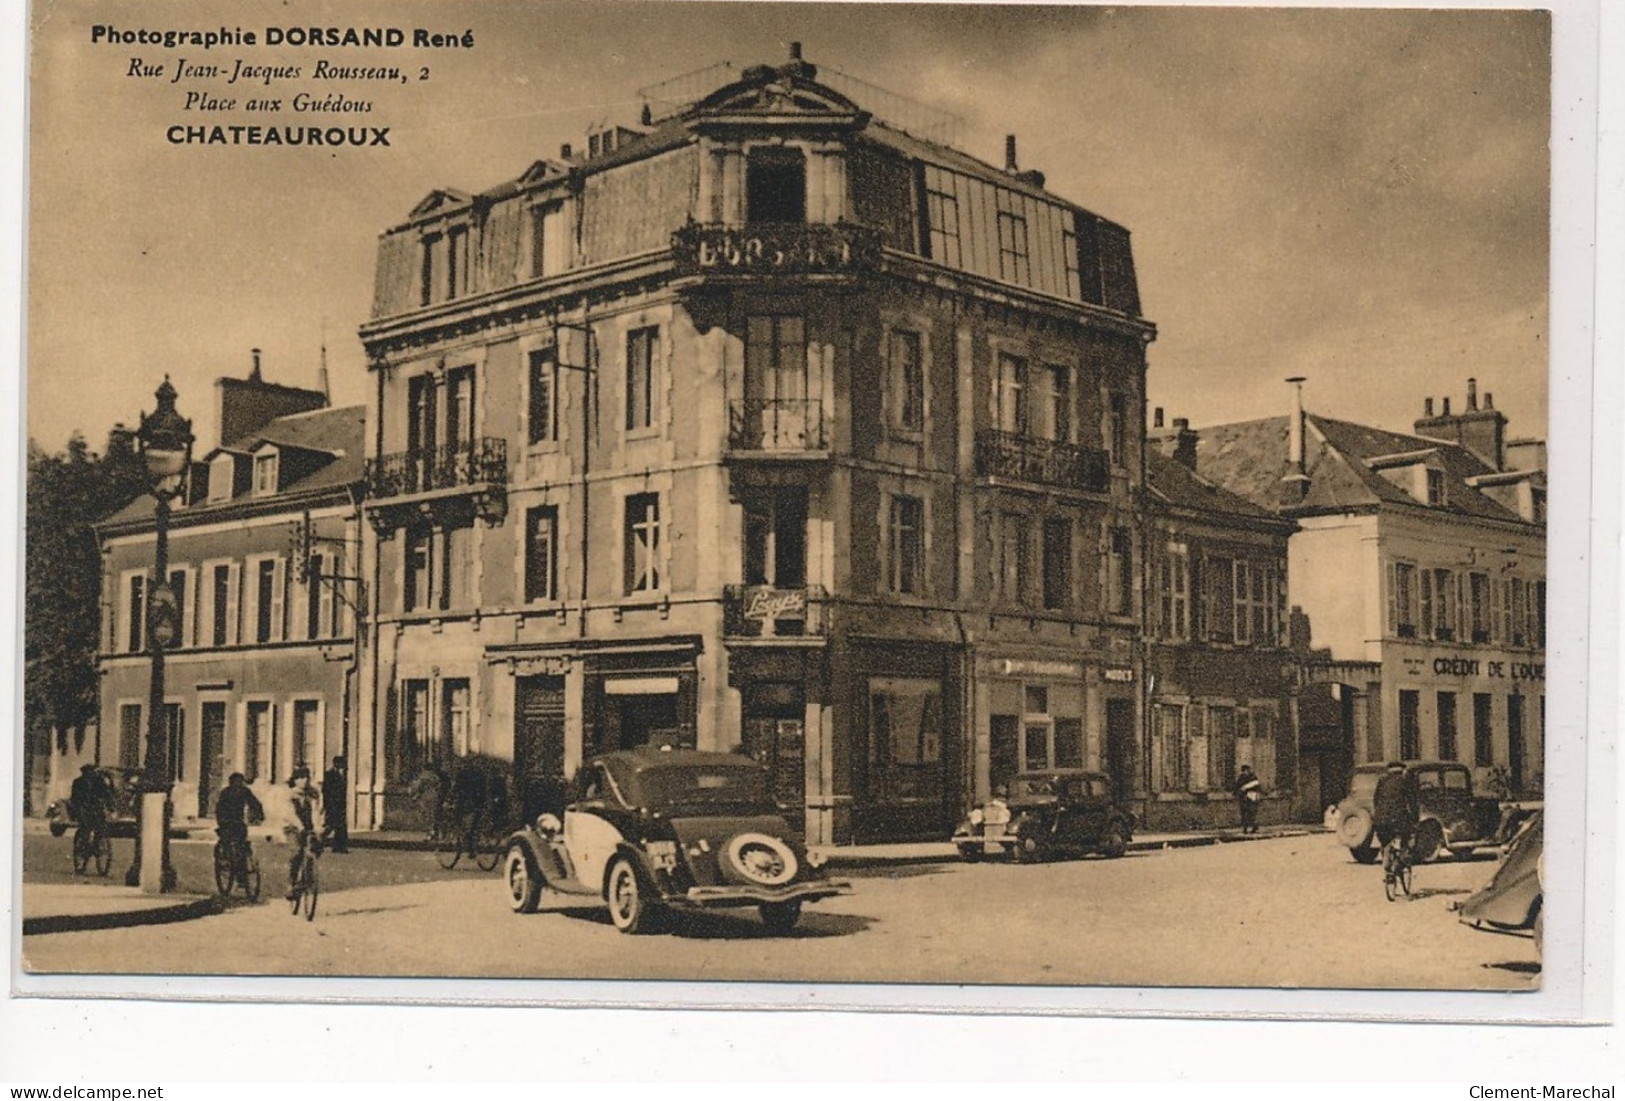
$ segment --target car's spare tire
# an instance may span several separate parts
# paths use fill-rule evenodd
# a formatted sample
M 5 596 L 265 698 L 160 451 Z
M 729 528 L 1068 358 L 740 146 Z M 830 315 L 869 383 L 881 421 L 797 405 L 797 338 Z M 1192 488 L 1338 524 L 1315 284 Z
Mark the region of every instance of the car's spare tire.
M 762 886 L 781 886 L 793 880 L 800 867 L 794 853 L 785 842 L 768 834 L 753 831 L 739 834 L 730 839 L 724 849 L 723 866 L 732 877 L 741 882 Z
M 1340 842 L 1351 850 L 1368 846 L 1372 833 L 1372 819 L 1370 813 L 1362 808 L 1353 808 L 1341 813 L 1337 827 L 1337 835 Z

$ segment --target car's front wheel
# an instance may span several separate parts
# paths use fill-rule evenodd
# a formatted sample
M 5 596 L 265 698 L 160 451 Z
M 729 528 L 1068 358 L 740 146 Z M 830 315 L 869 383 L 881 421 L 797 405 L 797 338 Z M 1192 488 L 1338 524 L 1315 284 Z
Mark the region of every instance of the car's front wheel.
M 1102 850 L 1103 855 L 1108 858 L 1114 859 L 1122 857 L 1128 850 L 1128 838 L 1127 831 L 1120 822 L 1111 826 L 1108 836 Z
M 650 931 L 655 925 L 658 915 L 658 904 L 648 897 L 646 886 L 632 863 L 627 857 L 616 857 L 611 865 L 606 880 L 606 897 L 612 922 L 623 933 L 636 934 Z
M 800 900 L 792 900 L 784 902 L 760 904 L 759 911 L 763 923 L 769 931 L 782 934 L 791 931 L 799 921 L 802 905 Z
M 517 913 L 535 913 L 539 907 L 543 883 L 541 877 L 521 845 L 515 844 L 508 849 L 504 859 L 504 878 L 508 887 L 511 909 Z

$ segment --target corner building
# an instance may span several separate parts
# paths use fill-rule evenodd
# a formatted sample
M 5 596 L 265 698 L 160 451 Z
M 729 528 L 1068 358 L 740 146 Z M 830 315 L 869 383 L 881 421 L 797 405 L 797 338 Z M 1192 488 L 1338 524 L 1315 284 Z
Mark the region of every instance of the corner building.
M 437 190 L 380 240 L 374 317 L 362 330 L 376 384 L 367 512 L 374 587 L 369 675 L 370 752 L 352 766 L 371 825 L 418 822 L 413 782 L 428 768 L 488 756 L 524 791 L 602 750 L 655 742 L 748 753 L 767 764 L 780 801 L 801 812 L 811 843 L 944 836 L 965 805 L 1026 763 L 1109 768 L 1126 794 L 1140 794 L 1136 648 L 1140 538 L 1131 510 L 1142 479 L 1144 349 L 1155 329 L 1141 317 L 1127 231 L 1045 191 L 1042 174 L 1017 169 L 1013 138 L 1002 170 L 873 116 L 793 51 L 788 65 L 760 66 L 637 130 L 616 127 L 480 195 Z

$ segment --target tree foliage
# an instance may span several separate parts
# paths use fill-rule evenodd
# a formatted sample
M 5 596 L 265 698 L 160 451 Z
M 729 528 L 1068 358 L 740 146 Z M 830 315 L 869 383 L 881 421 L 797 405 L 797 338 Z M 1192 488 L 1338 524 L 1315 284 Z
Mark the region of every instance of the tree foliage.
M 98 712 L 96 656 L 100 623 L 101 557 L 93 525 L 117 511 L 145 491 L 146 477 L 129 432 L 115 427 L 101 456 L 91 451 L 83 436 L 75 432 L 63 451 L 51 455 L 29 440 L 26 499 L 25 722 L 32 746 L 48 730 L 65 738 L 71 730 L 80 736 Z

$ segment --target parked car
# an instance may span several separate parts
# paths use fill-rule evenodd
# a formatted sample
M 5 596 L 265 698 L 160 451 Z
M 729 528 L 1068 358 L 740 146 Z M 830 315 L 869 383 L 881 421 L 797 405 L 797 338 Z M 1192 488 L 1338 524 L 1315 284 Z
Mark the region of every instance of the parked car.
M 1471 769 L 1457 762 L 1413 760 L 1403 763 L 1418 787 L 1420 820 L 1415 841 L 1414 859 L 1421 864 L 1445 852 L 1468 852 L 1482 846 L 1501 844 L 1509 840 L 1536 805 L 1524 803 L 1504 803 L 1496 797 L 1474 793 Z M 1358 862 L 1374 864 L 1379 856 L 1373 825 L 1373 798 L 1377 782 L 1386 770 L 1386 764 L 1377 763 L 1358 766 L 1351 776 L 1349 793 L 1338 806 L 1337 835 Z
M 627 934 L 654 928 L 667 911 L 756 906 L 765 925 L 779 933 L 795 927 L 804 903 L 850 893 L 850 884 L 825 877 L 821 861 L 811 857 L 769 794 L 767 770 L 751 759 L 736 755 L 676 749 L 641 749 L 608 753 L 589 762 L 561 819 L 547 812 L 507 837 L 503 867 L 512 909 L 525 913 L 537 911 L 543 886 L 565 894 L 603 899 L 615 926 Z
M 108 836 L 114 838 L 135 838 L 137 831 L 136 820 L 139 788 L 144 773 L 138 769 L 100 768 L 99 772 L 113 795 L 108 820 Z M 60 837 L 77 826 L 67 798 L 61 798 L 50 804 L 46 815 L 51 835 Z
M 1123 856 L 1132 837 L 1133 817 L 1112 802 L 1110 778 L 1102 774 L 1078 769 L 1057 769 L 1022 773 L 1011 782 L 1008 793 L 973 808 L 951 837 L 963 860 L 975 862 L 988 855 L 1005 856 L 1016 862 L 1038 861 L 1063 853 L 1081 854 L 1095 852 L 1113 858 Z
M 1460 920 L 1475 927 L 1501 932 L 1532 930 L 1538 949 L 1543 935 L 1543 813 L 1536 810 L 1508 846 L 1506 852 L 1489 883 L 1462 903 L 1459 912 Z

